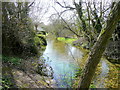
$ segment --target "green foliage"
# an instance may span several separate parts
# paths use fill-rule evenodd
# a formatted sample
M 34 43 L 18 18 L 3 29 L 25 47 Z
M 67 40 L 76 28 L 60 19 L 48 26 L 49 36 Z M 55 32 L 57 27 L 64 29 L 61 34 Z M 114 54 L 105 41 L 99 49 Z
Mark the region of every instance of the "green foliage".
M 117 70 L 120 71 L 120 67 L 117 67 Z
M 36 36 L 35 35 L 34 40 L 36 45 L 40 44 L 40 38 Z
M 21 63 L 22 59 L 18 58 L 19 57 L 14 57 L 2 56 L 3 63 L 4 62 L 10 62 L 11 64 L 18 65 Z
M 90 84 L 89 88 L 96 88 L 96 86 L 94 84 Z
M 0 86 L 0 89 L 5 90 L 13 87 L 14 83 L 13 85 L 13 82 L 11 82 L 11 78 L 9 77 L 7 77 L 3 76 L 0 82 L 1 84 L 2 82 L 2 86 Z
M 78 68 L 77 72 L 75 74 L 75 78 L 82 76 L 83 72 L 81 68 Z
M 37 34 L 34 38 L 35 45 L 38 46 L 46 46 L 47 44 L 45 38 L 45 36 L 41 34 Z

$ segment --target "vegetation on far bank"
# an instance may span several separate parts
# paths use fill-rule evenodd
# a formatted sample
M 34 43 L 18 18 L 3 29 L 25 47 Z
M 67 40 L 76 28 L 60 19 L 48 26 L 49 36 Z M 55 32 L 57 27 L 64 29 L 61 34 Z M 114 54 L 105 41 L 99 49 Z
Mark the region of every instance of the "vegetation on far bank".
M 74 41 L 78 39 L 71 38 L 59 37 L 58 36 L 57 40 L 67 43 L 72 44 L 73 40 Z

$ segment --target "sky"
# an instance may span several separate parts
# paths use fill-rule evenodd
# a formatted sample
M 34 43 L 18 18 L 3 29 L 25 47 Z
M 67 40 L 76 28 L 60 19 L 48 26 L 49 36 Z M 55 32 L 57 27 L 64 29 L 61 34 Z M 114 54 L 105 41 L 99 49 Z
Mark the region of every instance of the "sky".
M 50 23 L 49 17 L 53 14 L 57 13 L 54 9 L 53 7 L 55 7 L 56 10 L 60 12 L 65 10 L 65 8 L 63 8 L 59 5 L 56 3 L 54 2 L 56 1 L 60 2 L 62 5 L 66 5 L 63 3 L 65 2 L 67 6 L 69 5 L 73 7 L 74 7 L 73 2 L 73 0 L 35 0 L 35 4 L 36 2 L 36 6 L 43 7 L 44 10 L 41 12 L 38 11 L 33 14 L 37 14 L 35 15 L 39 17 L 35 20 L 37 20 L 37 22 L 42 22 L 47 25 L 48 24 Z M 105 4 L 106 2 L 106 4 L 112 1 L 115 1 L 113 0 L 81 0 L 84 1 L 88 1 L 86 2 L 91 1 L 91 2 L 96 1 L 101 1 Z M 66 18 L 71 17 L 69 16 L 73 14 L 73 12 L 69 11 L 68 11 L 62 15 L 65 15 L 62 17 Z M 47 9 L 45 8 L 48 8 L 48 12 L 46 13 L 43 12 Z M 79 0 L 74 0 L 77 2 L 79 2 Z M 38 6 L 39 1 L 40 3 Z M 34 0 L 31 0 L 33 1 L 34 1 Z M 118 0 L 114 0 L 116 1 Z
M 56 1 L 54 0 L 41 0 L 41 3 L 38 5 L 38 4 L 40 1 L 36 0 L 35 3 L 37 7 L 43 7 L 43 11 L 40 12 L 39 10 L 34 12 L 34 13 L 33 17 L 35 15 L 39 17 L 37 19 L 38 21 L 43 22 L 47 25 L 50 21 L 49 22 L 49 18 L 52 14 L 56 14 L 57 13 L 54 9 L 53 7 L 55 7 L 56 10 L 60 12 L 64 10 L 66 10 L 60 6 L 54 2 Z M 67 5 L 73 6 L 72 1 L 73 0 L 65 0 L 65 2 L 67 2 Z M 64 0 L 57 0 L 61 3 L 63 3 L 63 2 Z M 48 11 L 46 14 L 45 11 L 47 8 L 48 10 Z M 68 13 L 67 11 L 68 14 L 66 14 L 66 18 L 68 15 L 69 14 L 70 14 L 70 12 Z M 36 8 L 34 7 L 33 7 L 34 9 Z M 63 4 L 63 5 L 64 5 L 65 4 Z M 31 15 L 32 17 L 32 14 Z M 44 16 L 43 17 L 43 15 L 44 15 Z M 41 17 L 42 17 L 42 18 L 41 19 Z M 39 19 L 40 19 L 41 20 L 39 20 Z
M 32 10 L 34 11 L 30 12 L 30 16 L 34 19 L 32 20 L 38 23 L 41 23 L 42 22 L 47 25 L 48 24 L 50 23 L 49 17 L 53 14 L 57 13 L 56 12 L 53 7 L 55 7 L 56 10 L 60 12 L 66 10 L 59 5 L 54 2 L 57 1 L 61 3 L 62 5 L 66 5 L 63 3 L 66 2 L 67 6 L 69 5 L 73 7 L 74 7 L 73 2 L 73 0 L 2 0 L 4 1 L 8 1 L 6 2 L 12 1 L 13 2 L 17 1 L 24 2 L 28 1 L 31 2 L 35 1 L 35 2 L 34 6 L 36 7 L 32 7 Z M 74 13 L 70 11 L 68 11 L 62 15 L 65 15 L 62 17 L 66 18 L 70 17 L 71 13 L 72 14 Z M 109 3 L 110 1 L 114 1 L 112 0 L 81 0 L 84 1 L 101 1 L 105 3 Z M 79 2 L 79 0 L 74 0 L 77 2 Z M 38 7 L 42 9 L 37 9 Z M 118 0 L 113 0 L 116 1 L 120 1 Z M 48 12 L 45 12 L 46 11 Z

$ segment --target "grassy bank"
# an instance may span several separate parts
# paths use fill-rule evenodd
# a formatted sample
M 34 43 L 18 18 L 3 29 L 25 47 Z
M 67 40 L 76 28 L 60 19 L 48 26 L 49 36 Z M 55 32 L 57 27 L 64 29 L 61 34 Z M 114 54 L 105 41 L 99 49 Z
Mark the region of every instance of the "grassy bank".
M 74 38 L 70 38 L 58 37 L 57 40 L 67 43 L 73 44 L 72 43 L 72 42 L 78 40 Z

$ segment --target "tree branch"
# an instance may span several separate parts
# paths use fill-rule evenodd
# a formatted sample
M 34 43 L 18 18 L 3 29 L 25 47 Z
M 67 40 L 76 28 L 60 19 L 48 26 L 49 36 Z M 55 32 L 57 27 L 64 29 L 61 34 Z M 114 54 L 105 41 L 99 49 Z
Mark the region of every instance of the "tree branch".
M 97 41 L 94 45 L 92 51 L 91 51 L 87 61 L 88 61 L 85 66 L 85 69 L 81 79 L 81 82 L 79 84 L 79 88 L 86 88 L 88 90 L 92 79 L 95 73 L 96 68 L 100 61 L 103 53 L 104 52 L 107 45 L 109 41 L 109 39 L 112 35 L 112 34 L 114 31 L 118 22 L 120 19 L 120 12 L 119 14 L 120 10 L 120 0 L 111 11 L 111 13 L 109 14 L 106 24 L 108 25 L 106 25 L 104 33 L 101 35 L 99 36 Z
M 66 25 L 67 25 L 68 29 L 72 32 L 78 37 L 80 37 L 80 35 L 79 35 L 71 29 L 69 25 L 67 23 L 61 16 L 62 15 L 59 15 L 58 11 L 53 7 L 56 12 L 57 12 L 59 17 L 61 17 L 61 18 Z
M 75 8 L 68 6 L 64 6 L 59 3 L 59 2 L 55 2 L 58 4 L 63 8 L 69 8 L 70 10 L 74 10 Z

